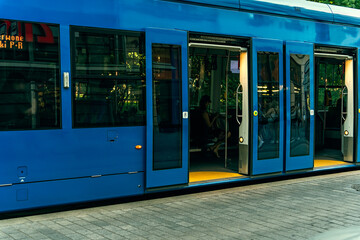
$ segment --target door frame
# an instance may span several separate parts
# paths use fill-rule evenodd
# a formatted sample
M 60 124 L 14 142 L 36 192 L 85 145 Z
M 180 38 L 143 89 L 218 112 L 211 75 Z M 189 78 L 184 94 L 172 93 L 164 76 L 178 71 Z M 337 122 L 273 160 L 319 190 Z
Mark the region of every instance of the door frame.
M 245 93 L 243 97 L 249 99 L 248 80 L 248 49 L 244 47 L 240 46 L 230 45 L 223 45 L 208 43 L 204 43 L 190 42 L 189 47 L 210 49 L 225 50 L 229 52 L 229 54 L 232 52 L 239 53 L 239 72 L 240 70 L 238 86 L 243 85 L 244 91 Z M 248 162 L 249 156 L 248 156 L 249 134 L 249 116 L 247 115 L 248 111 L 248 104 L 243 102 L 242 108 L 247 113 L 243 115 L 242 123 L 239 126 L 239 135 L 243 140 L 238 144 L 243 148 L 240 150 L 245 151 L 246 149 L 246 155 L 240 151 L 239 153 L 242 153 L 243 160 L 240 165 L 239 163 L 238 172 L 248 173 Z M 227 141 L 229 140 L 225 136 L 225 169 L 227 166 L 227 156 L 228 146 Z M 226 125 L 225 132 L 228 132 L 228 118 L 227 120 L 228 112 L 227 114 L 228 108 L 227 104 L 228 102 L 228 98 L 226 98 Z M 228 91 L 228 81 L 226 81 L 226 96 L 229 96 Z M 242 63 L 243 60 L 246 63 Z M 231 68 L 228 65 L 227 68 Z M 227 72 L 230 69 L 226 69 Z M 236 118 L 239 116 L 235 116 Z M 190 138 L 190 132 L 189 135 Z M 240 159 L 237 160 L 240 161 Z

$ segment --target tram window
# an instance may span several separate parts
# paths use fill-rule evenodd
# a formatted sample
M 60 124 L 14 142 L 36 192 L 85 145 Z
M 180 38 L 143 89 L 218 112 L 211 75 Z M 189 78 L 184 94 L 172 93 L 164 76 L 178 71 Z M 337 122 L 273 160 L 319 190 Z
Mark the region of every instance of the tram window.
M 280 131 L 279 122 L 280 105 L 279 96 L 279 54 L 271 52 L 258 52 L 257 56 L 258 62 L 258 101 L 259 105 L 258 138 L 259 143 L 258 146 L 258 160 L 275 158 L 279 157 L 279 135 Z
M 153 116 L 153 123 L 154 127 L 153 132 L 153 170 L 158 170 L 175 168 L 179 168 L 182 164 L 181 159 L 182 149 L 181 145 L 182 139 L 181 96 L 181 47 L 176 45 L 172 45 L 152 44 L 152 53 L 153 101 L 154 105 Z
M 144 35 L 137 33 L 127 33 L 111 31 L 82 29 L 77 28 L 72 32 L 73 70 L 73 124 L 75 128 L 90 127 L 133 126 L 138 125 L 145 125 L 145 72 Z
M 0 130 L 20 130 L 43 129 L 60 128 L 60 90 L 59 57 L 59 26 L 57 25 L 34 23 L 29 23 L 20 21 L 0 20 Z
M 309 55 L 295 54 L 290 54 L 290 109 L 291 113 L 290 150 L 290 157 L 298 156 L 309 155 L 310 147 L 310 59 Z

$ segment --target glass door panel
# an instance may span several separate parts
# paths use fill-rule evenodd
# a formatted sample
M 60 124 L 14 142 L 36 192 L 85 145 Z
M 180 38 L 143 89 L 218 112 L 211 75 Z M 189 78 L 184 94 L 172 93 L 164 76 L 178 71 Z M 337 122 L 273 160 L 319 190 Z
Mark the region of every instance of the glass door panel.
M 283 45 L 282 41 L 262 39 L 253 39 L 252 43 L 253 69 L 253 129 L 253 158 L 251 170 L 252 175 L 282 172 L 283 168 L 283 159 L 282 155 L 283 151 L 284 128 L 283 113 L 283 57 L 282 53 Z
M 314 124 L 314 90 L 313 57 L 313 45 L 308 43 L 287 42 L 286 47 L 286 133 L 286 157 L 285 170 L 290 171 L 311 168 L 313 168 Z
M 279 158 L 280 155 L 279 150 L 280 131 L 279 124 L 279 114 L 280 108 L 279 87 L 280 89 L 279 80 L 279 53 L 273 52 L 259 52 L 257 53 L 258 63 L 258 100 L 259 110 L 258 133 L 259 144 L 258 149 L 258 160 Z
M 147 114 L 147 126 L 146 135 L 147 139 L 146 156 L 146 188 L 152 188 L 173 185 L 186 184 L 188 181 L 188 113 L 187 68 L 187 33 L 183 31 L 158 29 L 146 29 L 146 60 L 147 70 L 146 74 Z
M 181 67 L 180 63 L 181 57 L 181 47 L 177 45 L 167 45 L 153 44 L 152 48 L 153 90 L 153 151 L 153 169 L 156 170 L 180 168 L 182 163 L 181 158 L 181 142 L 182 136 L 181 131 L 182 127 L 181 108 Z

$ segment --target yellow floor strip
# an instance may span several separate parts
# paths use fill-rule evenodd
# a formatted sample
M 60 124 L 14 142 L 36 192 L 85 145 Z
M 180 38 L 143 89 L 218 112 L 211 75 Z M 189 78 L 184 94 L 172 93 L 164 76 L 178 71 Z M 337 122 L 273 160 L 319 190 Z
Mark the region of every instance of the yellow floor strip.
M 189 175 L 189 181 L 192 182 L 206 181 L 211 180 L 222 179 L 226 178 L 239 177 L 244 176 L 237 173 L 222 172 L 210 171 L 201 171 L 197 172 L 190 172 Z
M 322 167 L 338 165 L 348 165 L 352 163 L 349 163 L 342 161 L 329 160 L 325 160 L 317 159 L 318 160 L 314 160 L 314 165 L 315 169 L 317 167 Z

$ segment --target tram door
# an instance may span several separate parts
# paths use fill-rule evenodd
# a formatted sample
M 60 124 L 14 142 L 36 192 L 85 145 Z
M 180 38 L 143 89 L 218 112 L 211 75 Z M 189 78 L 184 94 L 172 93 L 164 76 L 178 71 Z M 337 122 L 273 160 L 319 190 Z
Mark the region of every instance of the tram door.
M 188 52 L 187 43 L 187 32 L 175 30 L 153 29 L 146 29 L 146 85 L 147 107 L 147 124 L 146 137 L 147 141 L 146 150 L 146 189 L 150 188 L 184 184 L 188 183 L 188 114 L 187 57 Z
M 228 136 L 219 147 L 221 152 L 217 160 L 223 160 L 223 167 L 244 174 L 248 174 L 248 147 L 249 143 L 248 102 L 248 56 L 247 49 L 239 46 L 212 44 L 195 43 L 189 43 L 190 49 L 191 68 L 190 87 L 190 104 L 192 111 L 191 116 L 192 122 L 190 134 L 190 144 L 193 155 L 194 162 L 201 159 L 207 162 L 215 157 L 202 153 L 202 157 L 195 155 L 198 137 L 202 137 L 202 133 L 198 131 L 201 127 L 197 122 L 199 120 L 198 111 L 199 107 L 198 104 L 204 96 L 208 95 L 211 101 L 209 107 L 210 112 L 217 113 L 218 117 L 215 123 L 217 128 L 226 132 Z M 213 146 L 215 141 L 209 141 L 208 146 Z
M 283 42 L 278 40 L 256 39 L 252 39 L 252 91 L 253 100 L 252 111 L 253 126 L 252 141 L 252 164 L 250 164 L 250 174 L 255 175 L 273 173 L 279 173 L 283 171 L 284 126 L 283 114 L 284 110 L 283 105 L 284 100 L 283 93 Z
M 296 42 L 286 42 L 286 58 L 285 56 L 286 75 L 286 150 L 285 170 L 288 171 L 313 168 L 314 162 L 314 97 L 313 48 L 313 44 Z
M 354 61 L 352 56 L 346 54 L 353 54 L 352 52 L 337 54 L 315 52 L 316 62 L 316 122 L 316 135 L 315 140 L 316 154 L 315 159 L 322 159 L 326 157 L 326 153 L 332 152 L 331 159 L 339 161 L 353 162 L 354 148 Z

